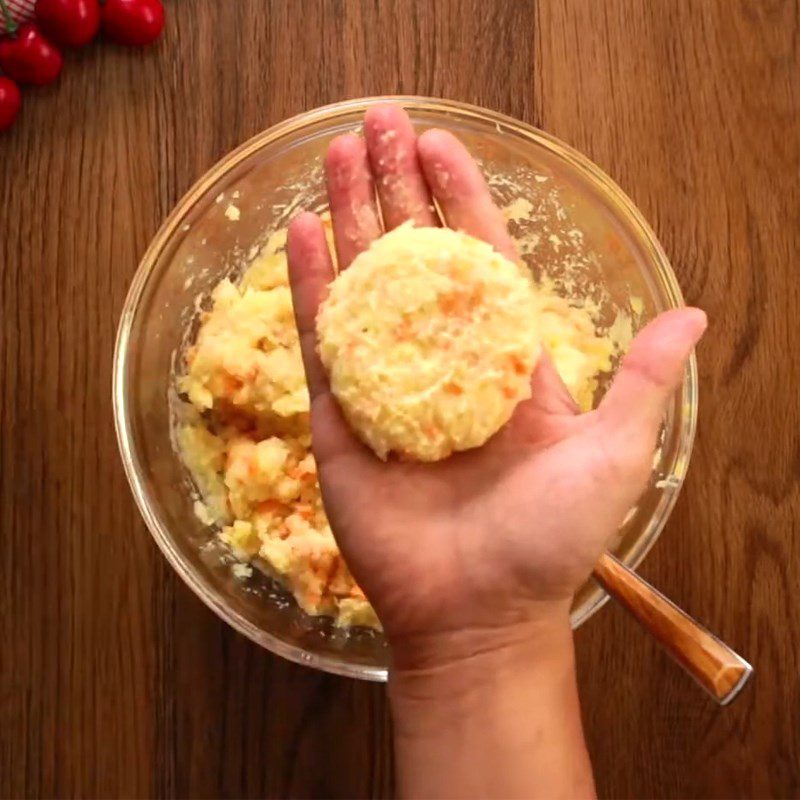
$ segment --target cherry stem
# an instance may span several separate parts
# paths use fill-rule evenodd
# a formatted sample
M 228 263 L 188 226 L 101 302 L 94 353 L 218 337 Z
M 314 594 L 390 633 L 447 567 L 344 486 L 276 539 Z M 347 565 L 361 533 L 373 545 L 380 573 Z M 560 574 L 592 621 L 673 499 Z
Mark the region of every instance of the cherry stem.
M 16 33 L 18 26 L 11 15 L 10 11 L 5 0 L 0 0 L 0 5 L 5 23 L 6 31 L 7 35 L 12 36 Z

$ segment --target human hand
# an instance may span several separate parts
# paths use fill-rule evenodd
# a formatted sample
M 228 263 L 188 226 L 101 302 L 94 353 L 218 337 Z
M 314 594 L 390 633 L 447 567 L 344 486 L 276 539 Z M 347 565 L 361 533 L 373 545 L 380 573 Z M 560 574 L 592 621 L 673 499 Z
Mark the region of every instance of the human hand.
M 396 651 L 412 652 L 422 641 L 439 643 L 467 632 L 490 635 L 542 617 L 566 618 L 571 599 L 646 484 L 665 406 L 682 379 L 684 365 L 706 325 L 704 312 L 691 308 L 662 314 L 637 335 L 606 397 L 596 410 L 581 415 L 547 357 L 542 357 L 532 377 L 532 398 L 520 404 L 509 423 L 483 447 L 431 464 L 378 460 L 352 433 L 339 410 L 316 352 L 315 316 L 334 270 L 319 217 L 303 213 L 289 227 L 288 256 L 295 310 L 311 397 L 313 446 L 326 510 L 335 535 L 350 568 L 372 602 Z M 382 232 L 375 192 L 388 230 L 411 218 L 417 225 L 440 225 L 430 198 L 435 197 L 447 224 L 486 241 L 512 260 L 518 257 L 503 218 L 471 156 L 455 137 L 443 130 L 429 130 L 417 138 L 405 111 L 386 105 L 366 112 L 363 139 L 349 133 L 331 142 L 325 165 L 338 265 L 343 269 Z

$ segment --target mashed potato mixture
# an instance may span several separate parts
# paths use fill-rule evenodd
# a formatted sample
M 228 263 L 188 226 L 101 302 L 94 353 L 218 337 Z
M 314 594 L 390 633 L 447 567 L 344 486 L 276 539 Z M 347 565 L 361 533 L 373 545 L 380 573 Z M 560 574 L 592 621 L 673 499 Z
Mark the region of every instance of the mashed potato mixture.
M 331 387 L 354 431 L 384 460 L 390 452 L 420 461 L 436 461 L 456 451 L 481 446 L 509 420 L 517 404 L 530 396 L 530 376 L 540 353 L 540 336 L 534 288 L 530 274 L 486 244 L 466 234 L 445 228 L 414 228 L 408 223 L 381 237 L 336 278 L 317 318 L 320 356 L 330 375 Z
M 324 512 L 311 445 L 308 396 L 292 309 L 285 253 L 285 230 L 273 235 L 237 284 L 225 279 L 214 289 L 210 311 L 205 312 L 194 344 L 186 351 L 185 368 L 177 382 L 179 392 L 188 402 L 177 433 L 179 448 L 201 496 L 194 507 L 200 520 L 219 527 L 219 536 L 240 562 L 261 564 L 288 588 L 307 614 L 332 616 L 338 626 L 380 627 L 376 616 L 341 557 Z M 514 270 L 514 275 L 503 265 L 504 288 L 491 296 L 496 303 L 503 293 L 519 293 L 504 323 L 522 326 L 528 313 L 540 320 L 537 335 L 582 409 L 590 409 L 599 374 L 610 369 L 616 348 L 610 338 L 598 335 L 589 313 L 541 287 L 532 288 L 514 265 L 500 259 Z M 453 375 L 437 374 L 441 387 L 438 424 L 446 423 L 451 412 L 457 421 L 461 402 L 486 403 L 488 422 L 475 431 L 456 428 L 430 437 L 432 447 L 441 453 L 454 448 L 455 440 L 479 444 L 506 420 L 527 389 L 527 378 L 535 362 L 539 348 L 522 327 L 501 340 L 509 358 L 497 357 L 506 383 L 500 382 L 500 393 L 483 385 L 479 374 L 460 361 L 468 356 L 467 342 L 453 345 Z M 407 322 L 397 319 L 400 335 L 408 325 L 409 370 L 417 369 L 425 340 L 424 303 L 419 303 L 420 315 Z M 329 351 L 346 319 L 332 312 L 321 320 L 323 358 L 333 363 Z M 488 246 L 471 240 L 475 258 L 499 259 Z M 453 297 L 453 310 L 471 298 Z M 355 309 L 357 324 L 368 324 L 366 317 Z M 346 369 L 346 353 L 336 353 L 336 359 Z M 464 235 L 448 231 L 453 244 Z M 387 440 L 375 449 L 394 449 Z M 402 435 L 414 435 L 411 426 Z

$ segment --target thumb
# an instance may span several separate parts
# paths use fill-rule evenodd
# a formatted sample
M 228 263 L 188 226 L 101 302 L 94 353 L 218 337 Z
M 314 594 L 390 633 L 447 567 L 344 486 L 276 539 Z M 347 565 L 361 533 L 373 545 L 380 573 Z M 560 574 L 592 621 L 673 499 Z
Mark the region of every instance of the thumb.
M 655 440 L 668 403 L 681 382 L 687 360 L 706 328 L 707 320 L 705 313 L 698 308 L 684 308 L 663 313 L 650 322 L 636 337 L 598 411 L 602 424 L 618 435 L 644 443 Z
M 311 400 L 327 391 L 327 377 L 316 350 L 316 330 L 315 321 L 319 306 L 327 291 L 328 285 L 334 278 L 334 268 L 321 221 L 316 214 L 302 213 L 289 224 L 287 246 L 289 279 L 291 288 L 294 311 Z
M 313 213 L 304 213 L 295 218 L 289 226 L 287 245 L 289 279 L 303 362 L 310 395 L 313 448 L 319 465 L 341 453 L 357 451 L 359 446 L 352 435 L 330 390 L 327 375 L 318 355 L 315 319 L 320 305 L 335 274 L 331 256 L 320 219 Z

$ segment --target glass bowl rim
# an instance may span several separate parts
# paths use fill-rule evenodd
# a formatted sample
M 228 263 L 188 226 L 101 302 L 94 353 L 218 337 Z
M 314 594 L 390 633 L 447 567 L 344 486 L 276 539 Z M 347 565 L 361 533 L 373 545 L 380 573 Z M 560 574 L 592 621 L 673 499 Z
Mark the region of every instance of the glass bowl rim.
M 229 607 L 218 594 L 207 586 L 194 566 L 186 562 L 174 545 L 172 536 L 153 511 L 142 476 L 144 472 L 134 447 L 126 385 L 128 366 L 128 346 L 132 326 L 142 294 L 162 252 L 183 223 L 184 218 L 209 189 L 239 164 L 263 148 L 310 125 L 337 120 L 381 103 L 398 103 L 409 111 L 434 112 L 493 124 L 499 133 L 508 132 L 538 144 L 569 164 L 587 179 L 633 227 L 643 248 L 656 268 L 657 279 L 674 308 L 686 305 L 666 254 L 643 215 L 617 184 L 587 157 L 552 135 L 502 113 L 458 101 L 411 95 L 383 95 L 341 101 L 300 113 L 257 134 L 220 159 L 181 198 L 159 228 L 139 263 L 123 305 L 114 348 L 112 398 L 115 429 L 126 476 L 138 508 L 151 534 L 165 557 L 186 584 L 215 614 L 237 631 L 268 650 L 293 662 L 343 676 L 381 682 L 387 679 L 388 671 L 386 667 L 343 663 L 334 656 L 311 654 L 266 632 Z M 661 496 L 645 530 L 628 554 L 625 564 L 635 570 L 658 539 L 674 506 L 685 478 L 695 436 L 698 404 L 698 381 L 696 359 L 693 353 L 686 367 L 682 390 L 683 415 L 675 464 L 680 466 L 661 487 Z M 573 629 L 578 627 L 601 608 L 610 598 L 602 588 L 572 621 Z

